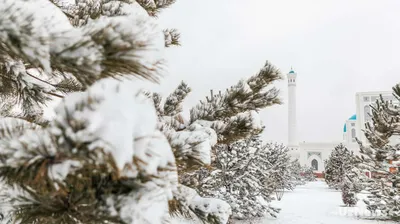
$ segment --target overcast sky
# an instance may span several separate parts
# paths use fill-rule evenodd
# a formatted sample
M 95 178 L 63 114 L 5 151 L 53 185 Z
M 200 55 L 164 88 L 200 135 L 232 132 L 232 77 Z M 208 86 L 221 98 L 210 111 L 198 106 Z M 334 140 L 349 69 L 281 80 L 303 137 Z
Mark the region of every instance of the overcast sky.
M 189 108 L 209 94 L 209 89 L 222 90 L 234 84 L 240 79 L 254 75 L 268 59 L 286 75 L 292 65 L 298 75 L 297 96 L 298 104 L 298 140 L 303 141 L 341 141 L 344 121 L 355 113 L 355 92 L 388 90 L 400 80 L 400 63 L 399 59 L 400 45 L 400 1 L 396 0 L 277 0 L 273 1 L 267 0 L 178 0 L 171 8 L 163 12 L 159 19 L 163 28 L 178 28 L 182 35 L 182 47 L 167 49 L 168 70 L 169 74 L 162 82 L 159 90 L 164 93 L 171 91 L 183 79 L 194 89 L 186 101 L 185 107 Z M 264 139 L 287 143 L 287 104 L 264 109 L 261 113 L 266 129 L 263 135 Z M 284 80 L 275 84 L 281 91 L 281 98 L 287 103 L 287 82 Z

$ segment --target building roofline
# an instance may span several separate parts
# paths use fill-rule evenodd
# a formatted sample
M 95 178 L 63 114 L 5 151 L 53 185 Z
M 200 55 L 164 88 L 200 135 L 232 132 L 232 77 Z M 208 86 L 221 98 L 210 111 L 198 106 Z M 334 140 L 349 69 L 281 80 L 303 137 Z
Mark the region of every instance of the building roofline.
M 372 94 L 383 94 L 381 93 L 386 94 L 391 94 L 394 92 L 392 91 L 368 91 L 364 92 L 356 92 L 356 95 Z

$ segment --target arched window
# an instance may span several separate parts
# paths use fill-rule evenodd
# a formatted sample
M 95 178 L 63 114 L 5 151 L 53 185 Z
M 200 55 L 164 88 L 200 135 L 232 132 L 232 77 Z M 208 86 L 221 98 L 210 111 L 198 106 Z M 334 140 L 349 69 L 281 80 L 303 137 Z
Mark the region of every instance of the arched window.
M 369 121 L 370 119 L 371 121 L 370 110 L 370 106 L 369 105 L 365 105 L 364 108 L 364 112 L 365 120 Z
M 352 138 L 353 140 L 356 136 L 356 130 L 353 128 L 351 131 Z
M 311 163 L 311 165 L 314 170 L 318 170 L 318 161 L 315 159 L 313 159 Z

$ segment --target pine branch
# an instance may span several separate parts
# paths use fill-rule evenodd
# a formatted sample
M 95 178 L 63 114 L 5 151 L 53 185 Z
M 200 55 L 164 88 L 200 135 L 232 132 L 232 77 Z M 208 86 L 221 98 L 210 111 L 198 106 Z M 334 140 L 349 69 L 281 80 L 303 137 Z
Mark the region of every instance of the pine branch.
M 178 87 L 174 90 L 174 92 L 169 95 L 166 99 L 165 103 L 164 104 L 164 115 L 167 116 L 174 116 L 182 112 L 182 105 L 183 101 L 186 97 L 191 91 L 191 89 L 186 83 L 182 82 L 181 82 Z
M 196 191 L 186 186 L 180 185 L 177 191 L 174 196 L 174 206 L 172 210 L 173 214 L 179 214 L 184 216 L 195 217 L 199 219 L 204 223 L 212 224 L 216 224 L 227 223 L 229 215 L 231 214 L 231 210 L 229 205 L 225 202 L 221 200 L 212 198 L 204 198 L 199 196 Z M 211 204 L 216 205 L 211 207 L 210 206 Z
M 116 81 L 108 80 L 107 84 L 99 83 L 86 92 L 70 95 L 57 110 L 57 118 L 45 128 L 39 129 L 18 129 L 7 137 L 0 138 L 0 175 L 8 186 L 24 186 L 24 198 L 17 195 L 4 194 L 2 198 L 9 198 L 5 202 L 12 206 L 10 213 L 14 220 L 19 222 L 62 223 L 132 223 L 135 219 L 139 222 L 145 222 L 150 218 L 143 214 L 140 209 L 148 210 L 150 205 L 149 200 L 160 200 L 156 203 L 165 202 L 166 209 L 169 196 L 177 183 L 176 170 L 173 156 L 165 137 L 155 129 L 156 115 L 150 104 L 146 107 L 139 95 L 132 94 L 130 87 L 121 87 Z M 112 114 L 120 110 L 116 105 L 122 100 L 132 99 L 128 107 L 123 111 L 134 117 L 135 113 L 147 114 L 144 116 L 138 116 L 136 121 L 127 124 L 125 119 L 118 116 L 109 117 L 105 122 L 99 122 L 98 118 L 108 114 Z M 116 124 L 120 124 L 119 128 L 132 129 L 120 134 L 124 135 L 122 139 L 108 138 L 112 135 L 106 131 L 115 131 Z M 140 208 L 138 212 L 127 215 L 119 213 L 125 209 L 132 209 L 131 205 L 135 208 Z M 128 138 L 128 142 L 133 143 L 130 150 L 119 143 Z M 97 129 L 92 129 L 93 125 L 97 125 Z M 148 124 L 153 121 L 154 127 Z M 136 125 L 142 128 L 135 130 Z M 135 150 L 139 153 L 129 153 Z M 127 162 L 121 163 L 121 159 Z
M 180 33 L 175 29 L 165 29 L 164 31 L 165 43 L 165 47 L 176 46 L 180 46 Z
M 213 122 L 212 128 L 217 132 L 219 138 L 218 143 L 229 144 L 239 140 L 248 138 L 251 136 L 260 134 L 263 130 L 263 128 L 259 122 L 260 120 L 257 112 L 253 111 L 247 111 L 249 112 L 241 113 L 227 120 L 222 124 L 218 122 Z
M 263 68 L 256 75 L 251 77 L 246 81 L 240 81 L 229 89 L 223 94 L 221 92 L 217 95 L 213 95 L 211 91 L 211 96 L 206 102 L 202 102 L 190 110 L 191 123 L 197 120 L 209 120 L 207 121 L 220 120 L 227 118 L 232 117 L 240 113 L 250 110 L 256 110 L 282 103 L 278 97 L 279 92 L 276 88 L 267 89 L 267 87 L 275 81 L 281 79 L 281 75 L 278 69 L 277 69 L 267 61 Z
M 137 4 L 138 2 L 148 13 L 148 14 L 152 16 L 156 16 L 160 13 L 162 9 L 166 9 L 167 8 L 176 2 L 176 0 L 137 0 Z
M 0 55 L 22 60 L 38 68 L 42 68 L 47 74 L 54 70 L 72 73 L 79 82 L 85 85 L 89 85 L 100 78 L 109 77 L 117 77 L 128 74 L 154 81 L 158 81 L 161 60 L 148 61 L 140 60 L 143 52 L 158 52 L 154 49 L 157 44 L 154 40 L 157 34 L 151 21 L 144 22 L 144 18 L 134 17 L 118 17 L 100 18 L 80 28 L 74 28 L 59 9 L 50 2 L 45 1 L 42 8 L 36 9 L 33 4 L 29 9 L 31 3 L 25 4 L 23 0 L 7 1 L 1 5 L 0 12 L 4 17 L 3 23 L 0 24 L 8 32 L 1 36 Z M 54 30 L 57 25 L 66 27 L 62 32 Z M 33 26 L 29 24 L 43 24 L 40 26 Z M 143 35 L 145 30 L 150 35 Z M 13 33 L 21 33 L 18 37 Z M 17 26 L 10 26 L 10 24 L 17 24 Z

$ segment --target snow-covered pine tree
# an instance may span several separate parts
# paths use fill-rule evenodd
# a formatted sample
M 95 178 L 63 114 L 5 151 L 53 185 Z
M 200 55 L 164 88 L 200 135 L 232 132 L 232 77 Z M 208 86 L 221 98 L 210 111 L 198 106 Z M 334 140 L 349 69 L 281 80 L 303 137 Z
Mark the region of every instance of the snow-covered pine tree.
M 79 115 L 87 107 L 94 112 L 105 97 L 97 89 L 106 88 L 103 80 L 101 86 L 86 92 L 86 99 L 74 100 L 67 100 L 63 103 L 70 106 L 71 102 L 79 101 L 73 108 L 54 121 L 44 121 L 41 116 L 42 106 L 51 96 L 64 97 L 59 93 L 84 90 L 100 79 L 132 75 L 157 82 L 162 61 L 157 54 L 161 46 L 170 46 L 178 43 L 179 34 L 174 30 L 165 30 L 161 38 L 157 38 L 157 32 L 153 32 L 154 25 L 148 15 L 156 16 L 159 10 L 173 3 L 175 1 L 91 0 L 68 1 L 26 0 L 3 0 L 0 8 L 1 16 L 5 17 L 0 22 L 2 29 L 0 52 L 2 59 L 4 74 L 1 81 L 8 89 L 2 88 L 2 97 L 9 97 L 3 103 L 9 117 L 16 117 L 42 125 L 47 130 L 56 130 L 58 119 L 65 120 L 76 129 L 67 128 L 67 135 L 62 132 L 50 133 L 48 138 L 57 140 L 56 146 L 49 145 L 55 152 L 48 157 L 38 149 L 48 150 L 39 144 L 33 146 L 33 154 L 37 155 L 35 150 L 39 150 L 41 155 L 45 155 L 45 159 L 34 161 L 42 164 L 39 174 L 30 176 L 26 182 L 32 184 L 21 193 L 38 194 L 34 197 L 52 197 L 38 203 L 51 208 L 47 203 L 56 203 L 52 199 L 67 202 L 62 204 L 58 214 L 67 214 L 71 222 L 82 220 L 89 220 L 90 212 L 96 212 L 104 207 L 96 207 L 79 217 L 67 213 L 77 211 L 67 206 L 77 206 L 69 202 L 72 189 L 68 181 L 76 181 L 76 177 L 86 178 L 83 174 L 72 175 L 79 171 L 72 169 L 62 175 L 67 181 L 62 189 L 60 179 L 55 186 L 53 180 L 33 181 L 29 178 L 48 175 L 53 164 L 60 164 L 72 158 L 59 155 L 59 144 L 66 144 L 62 150 L 70 150 L 74 153 L 81 147 L 92 146 L 91 142 L 83 141 L 74 131 L 81 133 L 86 128 L 96 128 L 95 121 L 86 121 L 81 117 L 72 117 L 75 109 Z M 278 103 L 278 91 L 274 88 L 268 89 L 269 85 L 280 78 L 280 72 L 268 63 L 260 72 L 246 80 L 241 81 L 223 94 L 213 96 L 192 109 L 190 121 L 176 127 L 172 125 L 180 116 L 168 115 L 160 117 L 158 126 L 168 138 L 177 159 L 180 174 L 210 162 L 210 149 L 217 141 L 228 142 L 244 138 L 261 130 L 256 110 Z M 169 207 L 173 212 L 178 210 L 198 215 L 207 222 L 225 223 L 230 209 L 221 201 L 199 197 L 195 191 L 182 185 L 178 185 L 178 191 L 174 190 L 174 181 L 167 182 L 163 186 L 170 183 L 175 199 L 169 201 Z M 115 223 L 126 222 L 157 223 L 166 216 L 158 209 L 160 216 L 148 217 L 146 213 L 136 219 L 136 212 L 126 211 L 122 199 L 112 205 L 106 205 L 116 209 L 110 212 Z M 127 165 L 133 169 L 145 169 L 144 174 L 134 171 L 136 179 L 150 184 L 157 179 L 147 178 L 146 173 L 154 170 L 154 163 L 150 163 L 148 167 L 142 164 L 148 162 L 141 159 L 142 154 L 134 158 L 134 164 Z M 54 216 L 51 210 L 43 213 L 27 214 L 31 220 L 39 220 L 43 223 L 63 223 L 65 216 Z M 40 128 L 30 124 L 24 124 L 17 127 L 4 127 L 4 133 L 12 137 L 24 135 L 25 129 Z M 83 187 L 87 192 L 96 192 L 96 200 L 103 200 L 109 192 L 104 193 L 101 187 L 97 189 L 97 184 L 102 184 L 104 180 L 96 177 L 93 185 Z M 3 157 L 3 166 L 8 174 L 23 163 L 10 164 L 8 158 L 12 155 L 5 151 Z M 20 214 L 16 219 L 24 219 L 21 204 L 12 199 L 11 214 Z M 118 168 L 110 171 L 118 173 L 116 180 L 111 174 L 111 181 L 127 180 L 129 185 L 138 183 L 122 175 Z M 16 102 L 21 106 L 23 112 L 16 114 L 8 107 Z M 13 178 L 21 178 L 17 175 L 5 175 L 5 183 L 14 184 Z M 112 187 L 113 198 L 132 189 L 115 192 Z M 99 111 L 98 115 L 90 112 L 93 117 L 102 117 L 105 111 Z M 21 140 L 4 138 L 4 144 Z M 168 163 L 168 171 L 174 173 L 175 166 Z M 58 187 L 45 190 L 41 190 L 42 185 Z M 17 149 L 25 151 L 32 153 L 30 147 Z M 153 150 L 149 145 L 140 145 L 147 149 Z M 120 86 L 115 84 L 115 91 L 119 92 Z M 137 91 L 135 97 L 140 97 L 142 91 Z M 163 176 L 164 168 L 160 168 L 159 174 Z M 172 99 L 171 104 L 181 104 Z M 90 96 L 98 96 L 100 102 Z M 33 159 L 23 157 L 20 161 Z M 135 206 L 135 202 L 129 202 L 130 206 Z M 81 203 L 86 196 L 80 196 Z M 101 138 L 93 133 L 92 137 Z M 99 191 L 90 191 L 92 187 Z M 106 203 L 115 203 L 109 199 Z M 76 193 L 83 193 L 82 188 Z M 109 141 L 110 147 L 115 143 Z M 152 156 L 150 152 L 144 156 Z M 47 133 L 42 136 L 47 139 Z M 97 218 L 90 221 L 97 222 Z
M 106 79 L 130 75 L 154 81 L 158 80 L 161 59 L 158 54 L 164 46 L 176 43 L 177 35 L 172 32 L 158 32 L 147 13 L 134 1 L 78 1 L 65 5 L 65 1 L 29 0 L 3 0 L 0 5 L 0 45 L 2 96 L 7 99 L 2 103 L 9 117 L 16 117 L 26 120 L 11 119 L 1 125 L 0 138 L 0 174 L 2 181 L 3 210 L 7 220 L 17 223 L 161 223 L 168 220 L 169 201 L 178 186 L 177 172 L 174 155 L 164 135 L 158 130 L 156 112 L 139 87 L 120 84 L 116 80 Z M 40 117 L 43 105 L 52 96 L 63 97 L 59 93 L 83 90 L 87 91 L 68 95 L 56 109 L 57 115 L 51 122 L 43 121 Z M 152 6 L 141 0 L 147 8 L 157 11 L 170 1 L 161 1 Z M 209 207 L 209 201 L 199 200 L 193 196 L 193 204 L 200 207 Z M 21 106 L 22 114 L 12 114 L 12 107 L 17 103 Z M 163 39 L 169 35 L 169 42 Z
M 171 212 L 178 214 L 182 214 L 188 217 L 197 216 L 204 220 L 211 220 L 216 223 L 220 223 L 216 217 L 220 212 L 207 212 L 203 214 L 202 210 L 211 210 L 207 208 L 202 208 L 193 203 L 193 196 L 197 193 L 192 191 L 188 198 L 188 187 L 194 187 L 201 193 L 202 189 L 198 187 L 200 176 L 208 176 L 208 172 L 206 167 L 210 167 L 218 149 L 217 144 L 228 144 L 260 133 L 263 129 L 257 110 L 280 103 L 278 96 L 279 91 L 275 88 L 270 88 L 271 84 L 281 78 L 280 72 L 267 61 L 262 69 L 255 75 L 240 81 L 235 85 L 223 92 L 211 95 L 190 110 L 190 119 L 186 120 L 182 115 L 182 103 L 191 90 L 186 83 L 182 82 L 164 101 L 159 93 L 147 94 L 152 97 L 159 116 L 159 129 L 167 136 L 177 160 L 179 177 L 181 184 L 178 193 L 173 196 L 175 200 L 171 201 Z M 225 211 L 224 203 L 220 203 L 218 207 Z M 207 193 L 201 196 L 211 197 Z M 202 198 L 197 194 L 196 200 Z M 213 146 L 215 150 L 211 154 Z M 208 198 L 203 200 L 212 200 Z
M 302 173 L 303 171 L 303 177 L 305 181 L 309 182 L 316 181 L 316 177 L 314 173 L 314 169 L 313 167 L 303 166 Z
M 295 186 L 300 185 L 304 185 L 305 183 L 304 177 L 302 175 L 302 168 L 300 163 L 297 158 L 296 160 L 291 161 L 289 167 L 289 171 L 291 179 L 291 181 Z
M 365 137 L 366 136 L 370 144 L 362 144 L 359 140 L 361 154 L 360 158 L 361 162 L 359 166 L 361 170 L 370 171 L 375 175 L 366 182 L 367 188 L 365 189 L 372 194 L 364 201 L 367 205 L 367 208 L 372 211 L 379 210 L 385 215 L 394 220 L 400 220 L 400 192 L 398 184 L 400 181 L 400 174 L 396 165 L 399 161 L 400 141 L 400 108 L 394 103 L 389 102 L 380 97 L 373 106 L 371 104 L 372 112 L 372 123 L 366 123 Z M 393 94 L 398 102 L 400 102 L 400 86 L 398 83 L 393 89 Z
M 356 205 L 358 200 L 355 189 L 356 189 L 351 179 L 347 176 L 346 175 L 343 179 L 341 186 L 342 196 L 342 200 L 345 205 L 348 206 L 352 207 Z
M 273 157 L 273 151 L 279 151 L 284 146 L 272 144 L 263 145 L 258 136 L 253 137 L 227 145 L 223 144 L 216 146 L 214 166 L 211 170 L 204 168 L 197 172 L 195 178 L 192 176 L 186 176 L 185 182 L 189 184 L 194 184 L 190 180 L 196 182 L 196 187 L 202 195 L 216 197 L 226 201 L 232 206 L 232 219 L 247 219 L 257 217 L 262 217 L 268 214 L 275 217 L 280 210 L 269 205 L 274 198 L 277 185 L 270 179 L 278 177 L 276 174 L 281 172 L 281 163 L 276 162 L 275 164 L 270 162 L 276 160 Z M 280 177 L 276 182 L 282 181 Z M 273 150 L 278 147 L 279 150 Z
M 0 92 L 1 116 L 19 118 L 45 126 L 49 122 L 42 117 L 43 108 L 48 101 L 54 98 L 62 98 L 66 93 L 85 90 L 97 80 L 108 77 L 134 77 L 147 79 L 153 81 L 158 81 L 162 65 L 162 61 L 153 60 L 154 57 L 142 57 L 153 51 L 159 51 L 160 47 L 153 44 L 169 46 L 179 44 L 179 33 L 174 29 L 164 29 L 164 35 L 154 35 L 154 27 L 153 18 L 147 15 L 156 16 L 160 10 L 171 5 L 175 0 L 78 0 L 74 1 L 58 0 L 1 0 L 0 5 L 0 24 L 1 30 L 0 45 L 0 81 L 2 85 Z M 163 42 L 158 41 L 154 42 L 154 38 L 164 38 Z
M 296 186 L 291 175 L 290 170 L 290 155 L 288 154 L 289 150 L 287 147 L 281 144 L 266 143 L 262 146 L 265 148 L 264 150 L 267 155 L 266 157 L 269 164 L 271 164 L 270 171 L 273 171 L 268 174 L 268 177 L 264 183 L 272 188 L 274 192 L 288 190 L 293 190 Z
M 193 175 L 184 175 L 183 183 L 196 187 L 202 195 L 216 197 L 220 198 L 226 201 L 231 205 L 234 219 L 247 219 L 257 217 L 262 217 L 268 214 L 275 216 L 279 210 L 270 206 L 270 202 L 274 199 L 278 192 L 283 192 L 285 190 L 292 190 L 298 181 L 291 176 L 288 149 L 282 145 L 269 143 L 263 145 L 258 135 L 253 137 L 233 143 L 229 145 L 223 144 L 217 146 L 213 163 L 213 167 L 200 169 Z
M 341 189 L 344 180 L 346 175 L 351 173 L 356 165 L 355 162 L 355 158 L 354 153 L 346 148 L 343 144 L 338 144 L 331 153 L 327 161 L 325 161 L 325 180 L 329 187 L 334 188 L 338 190 Z

